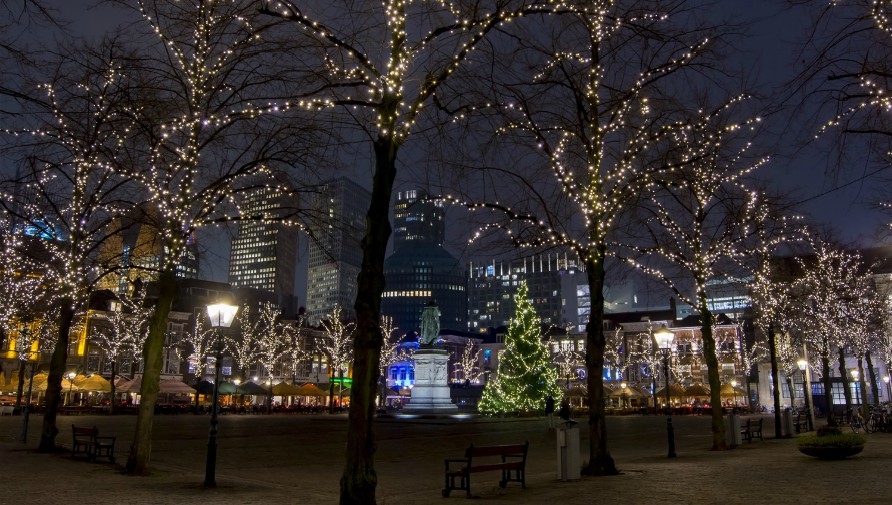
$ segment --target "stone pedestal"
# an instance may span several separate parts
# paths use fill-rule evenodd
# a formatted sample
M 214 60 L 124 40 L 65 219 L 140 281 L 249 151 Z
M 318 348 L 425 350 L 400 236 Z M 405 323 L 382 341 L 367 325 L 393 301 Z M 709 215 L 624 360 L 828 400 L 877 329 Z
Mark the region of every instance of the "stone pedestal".
M 415 381 L 410 400 L 403 408 L 406 413 L 427 414 L 450 414 L 457 413 L 458 409 L 456 405 L 451 402 L 447 373 L 447 365 L 449 356 L 446 350 L 438 348 L 427 348 L 421 347 L 414 354 L 415 368 Z

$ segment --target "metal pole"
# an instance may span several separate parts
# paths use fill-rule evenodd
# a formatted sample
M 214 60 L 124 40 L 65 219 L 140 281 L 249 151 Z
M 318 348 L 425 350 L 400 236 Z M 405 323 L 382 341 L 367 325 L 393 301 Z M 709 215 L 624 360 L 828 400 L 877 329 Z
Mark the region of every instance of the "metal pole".
M 806 399 L 808 411 L 807 420 L 809 431 L 813 431 L 816 424 L 815 417 L 815 413 L 810 374 L 810 367 L 806 363 L 805 371 L 805 375 L 804 379 L 806 383 Z M 803 342 L 803 356 L 807 363 L 808 361 L 808 354 L 807 347 Z M 827 397 L 829 400 L 830 396 L 828 393 Z M 828 419 L 830 414 L 828 412 Z
M 31 367 L 28 390 L 27 395 L 27 399 L 23 406 L 23 424 L 21 438 L 21 443 L 26 443 L 27 439 L 29 420 L 30 406 L 34 376 L 37 368 L 37 363 L 31 363 Z
M 669 362 L 669 350 L 667 349 L 664 354 L 664 370 L 666 377 L 666 390 L 667 412 L 667 426 L 668 448 L 668 458 L 672 458 L 676 457 L 675 445 L 674 428 L 672 422 L 671 394 L 670 389 Z
M 204 487 L 216 487 L 215 476 L 215 469 L 217 446 L 217 415 L 219 396 L 219 388 L 221 371 L 222 351 L 222 341 L 219 330 L 216 330 L 217 335 L 214 387 L 212 399 L 212 406 L 206 465 L 206 471 Z

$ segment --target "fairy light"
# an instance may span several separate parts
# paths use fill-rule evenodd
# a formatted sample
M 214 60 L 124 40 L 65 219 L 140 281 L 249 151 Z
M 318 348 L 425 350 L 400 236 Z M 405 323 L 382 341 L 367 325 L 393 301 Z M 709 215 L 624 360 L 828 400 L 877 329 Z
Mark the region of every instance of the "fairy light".
M 336 377 L 340 374 L 346 373 L 353 358 L 352 337 L 355 323 L 346 323 L 343 319 L 343 310 L 339 305 L 335 305 L 329 313 L 320 321 L 324 334 L 318 339 L 317 344 L 327 359 L 332 377 Z
M 106 324 L 94 325 L 95 330 L 89 337 L 90 341 L 103 352 L 104 356 L 112 365 L 112 375 L 119 373 L 116 367 L 120 365 L 120 358 L 127 353 L 137 357 L 142 349 L 148 330 L 148 325 L 154 311 L 154 307 L 146 307 L 146 292 L 144 288 L 130 296 L 119 296 L 116 301 L 121 304 L 119 309 L 95 313 L 92 317 L 98 320 L 104 320 Z
M 511 412 L 532 412 L 541 409 L 548 395 L 560 400 L 562 393 L 558 381 L 557 371 L 551 363 L 551 357 L 541 334 L 541 321 L 532 304 L 526 282 L 522 280 L 514 297 L 516 309 L 514 317 L 510 320 L 505 340 L 505 351 L 500 354 L 498 368 L 495 378 L 486 384 L 479 405 L 479 412 L 487 414 L 495 414 Z

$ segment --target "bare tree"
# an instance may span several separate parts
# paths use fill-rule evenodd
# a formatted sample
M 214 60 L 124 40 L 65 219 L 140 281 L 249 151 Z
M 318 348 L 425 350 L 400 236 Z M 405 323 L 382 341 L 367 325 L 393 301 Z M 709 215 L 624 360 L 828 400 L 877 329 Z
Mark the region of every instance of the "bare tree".
M 386 375 L 390 366 L 397 362 L 400 358 L 399 350 L 400 348 L 400 341 L 402 337 L 398 331 L 398 327 L 394 326 L 394 321 L 392 317 L 382 315 L 381 322 L 381 330 L 384 338 L 379 359 L 379 368 L 381 376 L 379 380 L 380 386 L 379 407 L 383 407 L 386 400 Z
M 343 391 L 344 375 L 348 370 L 354 355 L 353 342 L 355 324 L 346 322 L 342 319 L 342 308 L 336 305 L 321 323 L 324 334 L 317 343 L 326 357 L 328 362 L 330 379 L 329 404 L 329 413 L 334 413 L 334 404 L 333 399 L 335 378 L 339 383 L 338 402 L 341 406 L 341 392 Z M 353 398 L 351 393 L 351 404 Z
M 468 339 L 462 349 L 462 353 L 459 359 L 455 364 L 456 369 L 462 380 L 471 383 L 476 383 L 483 374 L 479 365 L 480 361 L 479 356 L 479 346 L 473 340 Z
M 379 327 L 381 298 L 384 284 L 383 266 L 391 230 L 389 219 L 391 197 L 397 174 L 397 155 L 409 139 L 425 107 L 435 102 L 438 93 L 488 36 L 510 21 L 525 15 L 549 12 L 564 5 L 550 1 L 514 0 L 478 3 L 387 0 L 358 9 L 355 2 L 315 2 L 308 4 L 283 1 L 263 1 L 262 12 L 293 24 L 295 33 L 315 49 L 316 60 L 301 59 L 303 66 L 316 69 L 317 93 L 311 93 L 315 103 L 343 105 L 374 153 L 374 172 L 372 176 L 371 201 L 366 217 L 367 227 L 362 243 L 363 259 L 357 282 L 354 378 L 351 394 L 345 465 L 342 475 L 340 503 L 375 504 L 376 475 L 374 469 L 374 397 L 380 373 L 378 368 L 383 336 Z
M 124 158 L 123 149 L 131 122 L 118 108 L 124 98 L 122 65 L 126 55 L 113 40 L 94 47 L 75 46 L 70 52 L 57 55 L 54 63 L 47 68 L 54 74 L 40 88 L 45 94 L 45 99 L 20 99 L 21 113 L 14 116 L 8 129 L 3 130 L 9 153 L 20 160 L 18 173 L 3 180 L 1 204 L 31 238 L 31 254 L 41 264 L 56 292 L 55 303 L 59 306 L 58 339 L 51 359 L 46 397 L 47 403 L 38 450 L 46 452 L 55 450 L 56 418 L 62 395 L 61 381 L 66 365 L 71 324 L 76 313 L 84 308 L 96 280 L 105 273 L 105 266 L 97 261 L 97 251 L 109 238 L 119 232 L 115 218 L 123 209 L 131 206 L 131 192 L 126 179 L 115 171 Z
M 288 352 L 291 329 L 290 325 L 283 322 L 281 311 L 275 304 L 266 302 L 261 304 L 258 311 L 258 325 L 260 329 L 257 335 L 258 353 L 258 360 L 267 376 L 269 389 L 267 401 L 267 414 L 271 413 L 272 405 L 272 387 L 276 368 L 283 363 Z
M 720 369 L 717 356 L 713 314 L 708 302 L 707 282 L 726 272 L 735 258 L 745 255 L 750 226 L 757 221 L 758 196 L 743 186 L 744 178 L 765 163 L 765 159 L 748 160 L 749 138 L 741 138 L 741 130 L 750 136 L 759 118 L 736 122 L 725 116 L 739 99 L 735 99 L 697 119 L 689 127 L 677 132 L 678 150 L 670 154 L 671 163 L 677 166 L 674 175 L 650 186 L 652 201 L 645 224 L 649 245 L 631 247 L 642 255 L 629 260 L 636 266 L 658 278 L 682 300 L 691 305 L 699 313 L 703 358 L 707 366 L 712 418 L 712 450 L 726 449 L 725 430 L 722 414 Z
M 154 405 L 157 399 L 167 318 L 176 289 L 176 278 L 199 228 L 244 220 L 300 225 L 302 218 L 300 209 L 287 207 L 289 199 L 282 199 L 276 208 L 243 212 L 240 195 L 265 191 L 274 195 L 297 191 L 278 181 L 277 175 L 305 169 L 301 176 L 312 177 L 312 166 L 307 157 L 311 144 L 307 121 L 297 121 L 289 117 L 295 110 L 316 105 L 289 101 L 291 80 L 281 63 L 289 60 L 290 42 L 276 36 L 276 24 L 258 19 L 256 2 L 245 0 L 226 2 L 197 1 L 186 4 L 167 0 L 140 0 L 123 2 L 144 20 L 129 32 L 140 46 L 139 68 L 128 77 L 135 96 L 128 109 L 136 126 L 130 144 L 138 161 L 127 174 L 146 194 L 145 217 L 156 230 L 162 254 L 153 276 L 159 284 L 156 308 L 143 352 L 144 372 L 136 430 L 126 466 L 128 474 L 144 475 L 149 472 Z
M 147 326 L 154 309 L 146 305 L 146 292 L 144 287 L 134 292 L 132 296 L 119 296 L 110 311 L 100 313 L 95 317 L 103 319 L 108 323 L 108 327 L 102 327 L 91 335 L 92 342 L 103 351 L 105 359 L 110 362 L 111 370 L 111 397 L 115 398 L 115 383 L 120 357 L 125 354 L 134 355 L 138 354 L 146 338 Z M 113 401 L 111 407 L 113 414 L 115 407 Z
M 864 167 L 857 181 L 880 177 L 888 181 L 892 149 L 892 124 L 887 111 L 892 103 L 892 60 L 888 57 L 892 49 L 892 4 L 879 0 L 822 1 L 810 0 L 791 0 L 791 4 L 800 4 L 804 13 L 813 13 L 813 23 L 802 46 L 800 57 L 802 67 L 792 88 L 802 94 L 802 108 L 809 113 L 806 119 L 815 138 L 830 137 L 826 171 L 836 178 L 858 166 Z M 889 212 L 891 202 L 883 191 L 878 191 L 879 207 Z
M 490 102 L 498 106 L 498 134 L 525 156 L 510 170 L 501 165 L 493 169 L 484 203 L 471 197 L 466 203 L 486 224 L 475 237 L 486 237 L 489 230 L 504 230 L 515 247 L 565 247 L 575 254 L 584 268 L 591 299 L 591 312 L 586 328 L 586 358 L 590 440 L 585 474 L 610 475 L 618 473 L 608 447 L 603 377 L 607 339 L 603 326 L 606 264 L 629 213 L 640 200 L 650 184 L 669 168 L 654 154 L 680 126 L 674 113 L 690 92 L 690 77 L 706 68 L 707 31 L 694 25 L 684 2 L 645 2 L 604 0 L 586 4 L 580 11 L 556 17 L 548 29 L 561 34 L 553 39 L 532 33 L 513 38 L 517 44 L 496 54 L 489 77 L 506 85 L 498 86 Z M 457 118 L 471 115 L 475 105 L 455 106 Z M 523 55 L 522 65 L 515 64 L 514 48 Z M 536 168 L 544 164 L 550 169 L 549 175 Z M 530 156 L 535 168 L 525 171 Z M 481 164 L 486 167 L 494 164 L 487 157 Z
M 816 352 L 821 362 L 821 375 L 823 380 L 828 409 L 828 424 L 835 425 L 836 421 L 833 415 L 832 385 L 830 368 L 834 355 L 843 343 L 842 338 L 849 318 L 853 313 L 854 305 L 860 303 L 861 295 L 859 287 L 863 283 L 862 272 L 864 267 L 859 255 L 843 251 L 820 239 L 811 238 L 810 243 L 814 253 L 814 257 L 797 260 L 804 274 L 797 282 L 797 288 L 801 290 L 802 296 L 801 310 L 803 328 L 811 346 Z M 848 389 L 843 359 L 842 365 L 844 389 Z

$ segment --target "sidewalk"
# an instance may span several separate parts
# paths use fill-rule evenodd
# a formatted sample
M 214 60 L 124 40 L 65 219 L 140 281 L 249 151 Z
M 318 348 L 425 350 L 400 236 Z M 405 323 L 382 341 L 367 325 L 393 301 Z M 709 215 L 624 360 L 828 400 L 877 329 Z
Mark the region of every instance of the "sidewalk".
M 542 429 L 544 421 L 536 420 L 451 423 L 384 420 L 378 425 L 378 504 L 448 504 L 464 499 L 464 492 L 455 492 L 451 498 L 441 499 L 443 455 L 459 456 L 467 439 L 496 441 L 530 439 L 531 448 L 527 490 L 515 485 L 499 489 L 495 473 L 473 483 L 473 491 L 484 503 L 503 504 L 679 503 L 684 504 L 890 504 L 889 472 L 892 461 L 892 434 L 870 434 L 863 454 L 846 461 L 821 461 L 799 454 L 792 439 L 771 440 L 771 419 L 766 419 L 766 442 L 745 443 L 733 451 L 713 452 L 706 449 L 710 435 L 702 430 L 708 419 L 676 418 L 678 458 L 665 458 L 665 422 L 660 418 L 631 418 L 609 419 L 608 432 L 615 434 L 611 450 L 623 475 L 564 482 L 556 480 L 553 435 Z M 15 424 L 4 420 L 0 427 L 0 467 L 6 486 L 0 497 L 0 505 L 72 503 L 109 504 L 264 504 L 277 503 L 336 504 L 342 460 L 344 419 L 328 417 L 306 420 L 272 416 L 224 417 L 217 471 L 219 488 L 203 489 L 205 418 L 180 416 L 178 420 L 161 418 L 152 476 L 138 478 L 121 475 L 118 465 L 71 460 L 66 453 L 38 454 L 9 439 Z M 312 432 L 289 447 L 280 447 L 264 436 L 281 428 Z M 105 418 L 61 417 L 59 443 L 68 443 L 70 423 L 108 422 Z M 128 445 L 119 432 L 118 460 L 124 462 Z M 130 418 L 113 418 L 126 424 Z M 204 440 L 194 440 L 204 431 Z

